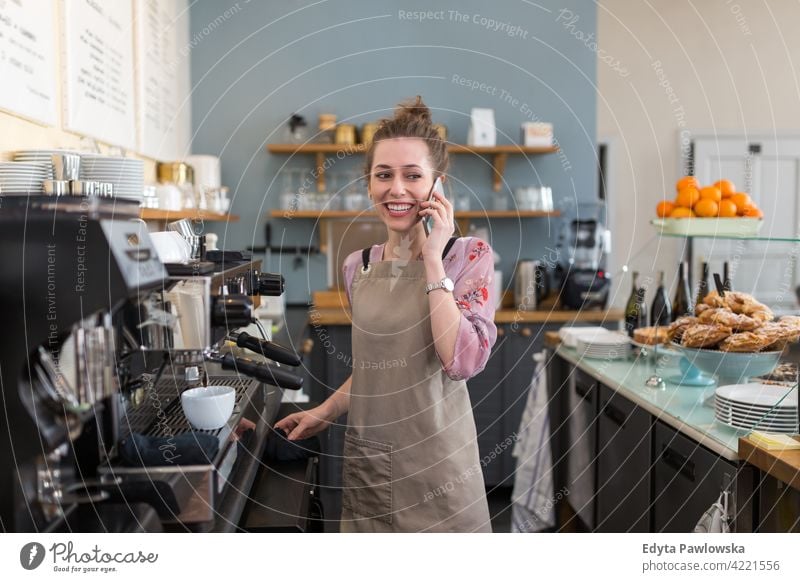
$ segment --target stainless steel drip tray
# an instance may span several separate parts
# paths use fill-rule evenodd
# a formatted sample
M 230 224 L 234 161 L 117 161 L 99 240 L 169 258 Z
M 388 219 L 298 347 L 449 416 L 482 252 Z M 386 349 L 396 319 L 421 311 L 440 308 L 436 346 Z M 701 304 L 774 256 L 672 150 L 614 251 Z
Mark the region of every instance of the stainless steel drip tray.
M 201 465 L 176 465 L 141 467 L 126 467 L 117 462 L 102 466 L 98 469 L 101 479 L 109 482 L 118 481 L 118 495 L 129 501 L 146 501 L 156 508 L 163 522 L 179 522 L 185 524 L 214 521 L 215 506 L 223 491 L 236 459 L 238 444 L 230 439 L 230 435 L 242 418 L 244 412 L 262 385 L 258 381 L 234 375 L 209 376 L 209 385 L 233 386 L 236 391 L 236 402 L 233 413 L 227 424 L 221 429 L 195 431 L 218 436 L 220 447 L 212 463 Z M 133 432 L 155 437 L 176 436 L 193 430 L 184 416 L 180 402 L 180 394 L 188 387 L 182 379 L 164 378 L 148 390 L 144 401 L 140 405 L 121 414 L 121 439 Z

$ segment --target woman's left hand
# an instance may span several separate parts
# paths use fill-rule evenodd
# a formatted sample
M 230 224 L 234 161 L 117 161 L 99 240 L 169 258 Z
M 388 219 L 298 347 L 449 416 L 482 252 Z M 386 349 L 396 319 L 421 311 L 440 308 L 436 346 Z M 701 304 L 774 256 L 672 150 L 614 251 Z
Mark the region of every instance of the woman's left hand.
M 455 229 L 454 224 L 454 210 L 452 205 L 448 199 L 441 193 L 434 191 L 432 202 L 424 201 L 421 203 L 422 209 L 419 214 L 424 218 L 430 215 L 433 220 L 433 225 L 431 231 L 422 248 L 422 252 L 423 258 L 431 257 L 440 258 L 449 239 L 452 235 Z

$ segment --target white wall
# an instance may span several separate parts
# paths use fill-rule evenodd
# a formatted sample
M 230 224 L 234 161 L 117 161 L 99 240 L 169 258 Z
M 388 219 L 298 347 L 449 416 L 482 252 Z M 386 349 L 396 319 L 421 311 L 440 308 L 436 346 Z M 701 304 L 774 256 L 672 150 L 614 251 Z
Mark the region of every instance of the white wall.
M 598 89 L 598 136 L 614 142 L 611 223 L 614 227 L 613 265 L 619 267 L 627 262 L 644 273 L 664 269 L 673 276 L 682 250 L 679 239 L 657 240 L 649 222 L 664 191 L 670 199 L 674 196 L 674 183 L 681 174 L 681 142 L 698 133 L 774 134 L 800 131 L 800 36 L 795 32 L 800 19 L 800 4 L 787 0 L 753 1 L 745 0 L 600 0 L 598 8 Z M 618 277 L 613 304 L 623 305 L 630 289 L 630 277 Z M 637 253 L 649 256 L 650 260 L 634 259 Z

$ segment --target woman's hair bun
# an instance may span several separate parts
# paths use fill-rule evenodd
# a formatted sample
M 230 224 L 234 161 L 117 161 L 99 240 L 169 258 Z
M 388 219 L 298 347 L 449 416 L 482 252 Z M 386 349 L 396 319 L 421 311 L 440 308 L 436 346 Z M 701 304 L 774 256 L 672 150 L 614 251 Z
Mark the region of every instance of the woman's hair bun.
M 400 103 L 396 108 L 394 118 L 398 121 L 406 121 L 428 123 L 429 125 L 432 121 L 431 112 L 427 105 L 423 102 L 422 97 L 418 95 L 415 99 L 409 99 Z

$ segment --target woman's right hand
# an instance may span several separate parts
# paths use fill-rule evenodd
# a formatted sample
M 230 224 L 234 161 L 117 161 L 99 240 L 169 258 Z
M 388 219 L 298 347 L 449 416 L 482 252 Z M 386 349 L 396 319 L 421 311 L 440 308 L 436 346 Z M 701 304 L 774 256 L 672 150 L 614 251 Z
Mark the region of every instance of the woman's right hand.
M 333 420 L 324 406 L 320 405 L 310 410 L 297 412 L 289 415 L 278 421 L 273 427 L 277 430 L 282 430 L 286 435 L 287 440 L 291 441 L 309 438 L 322 431 L 328 427 Z

